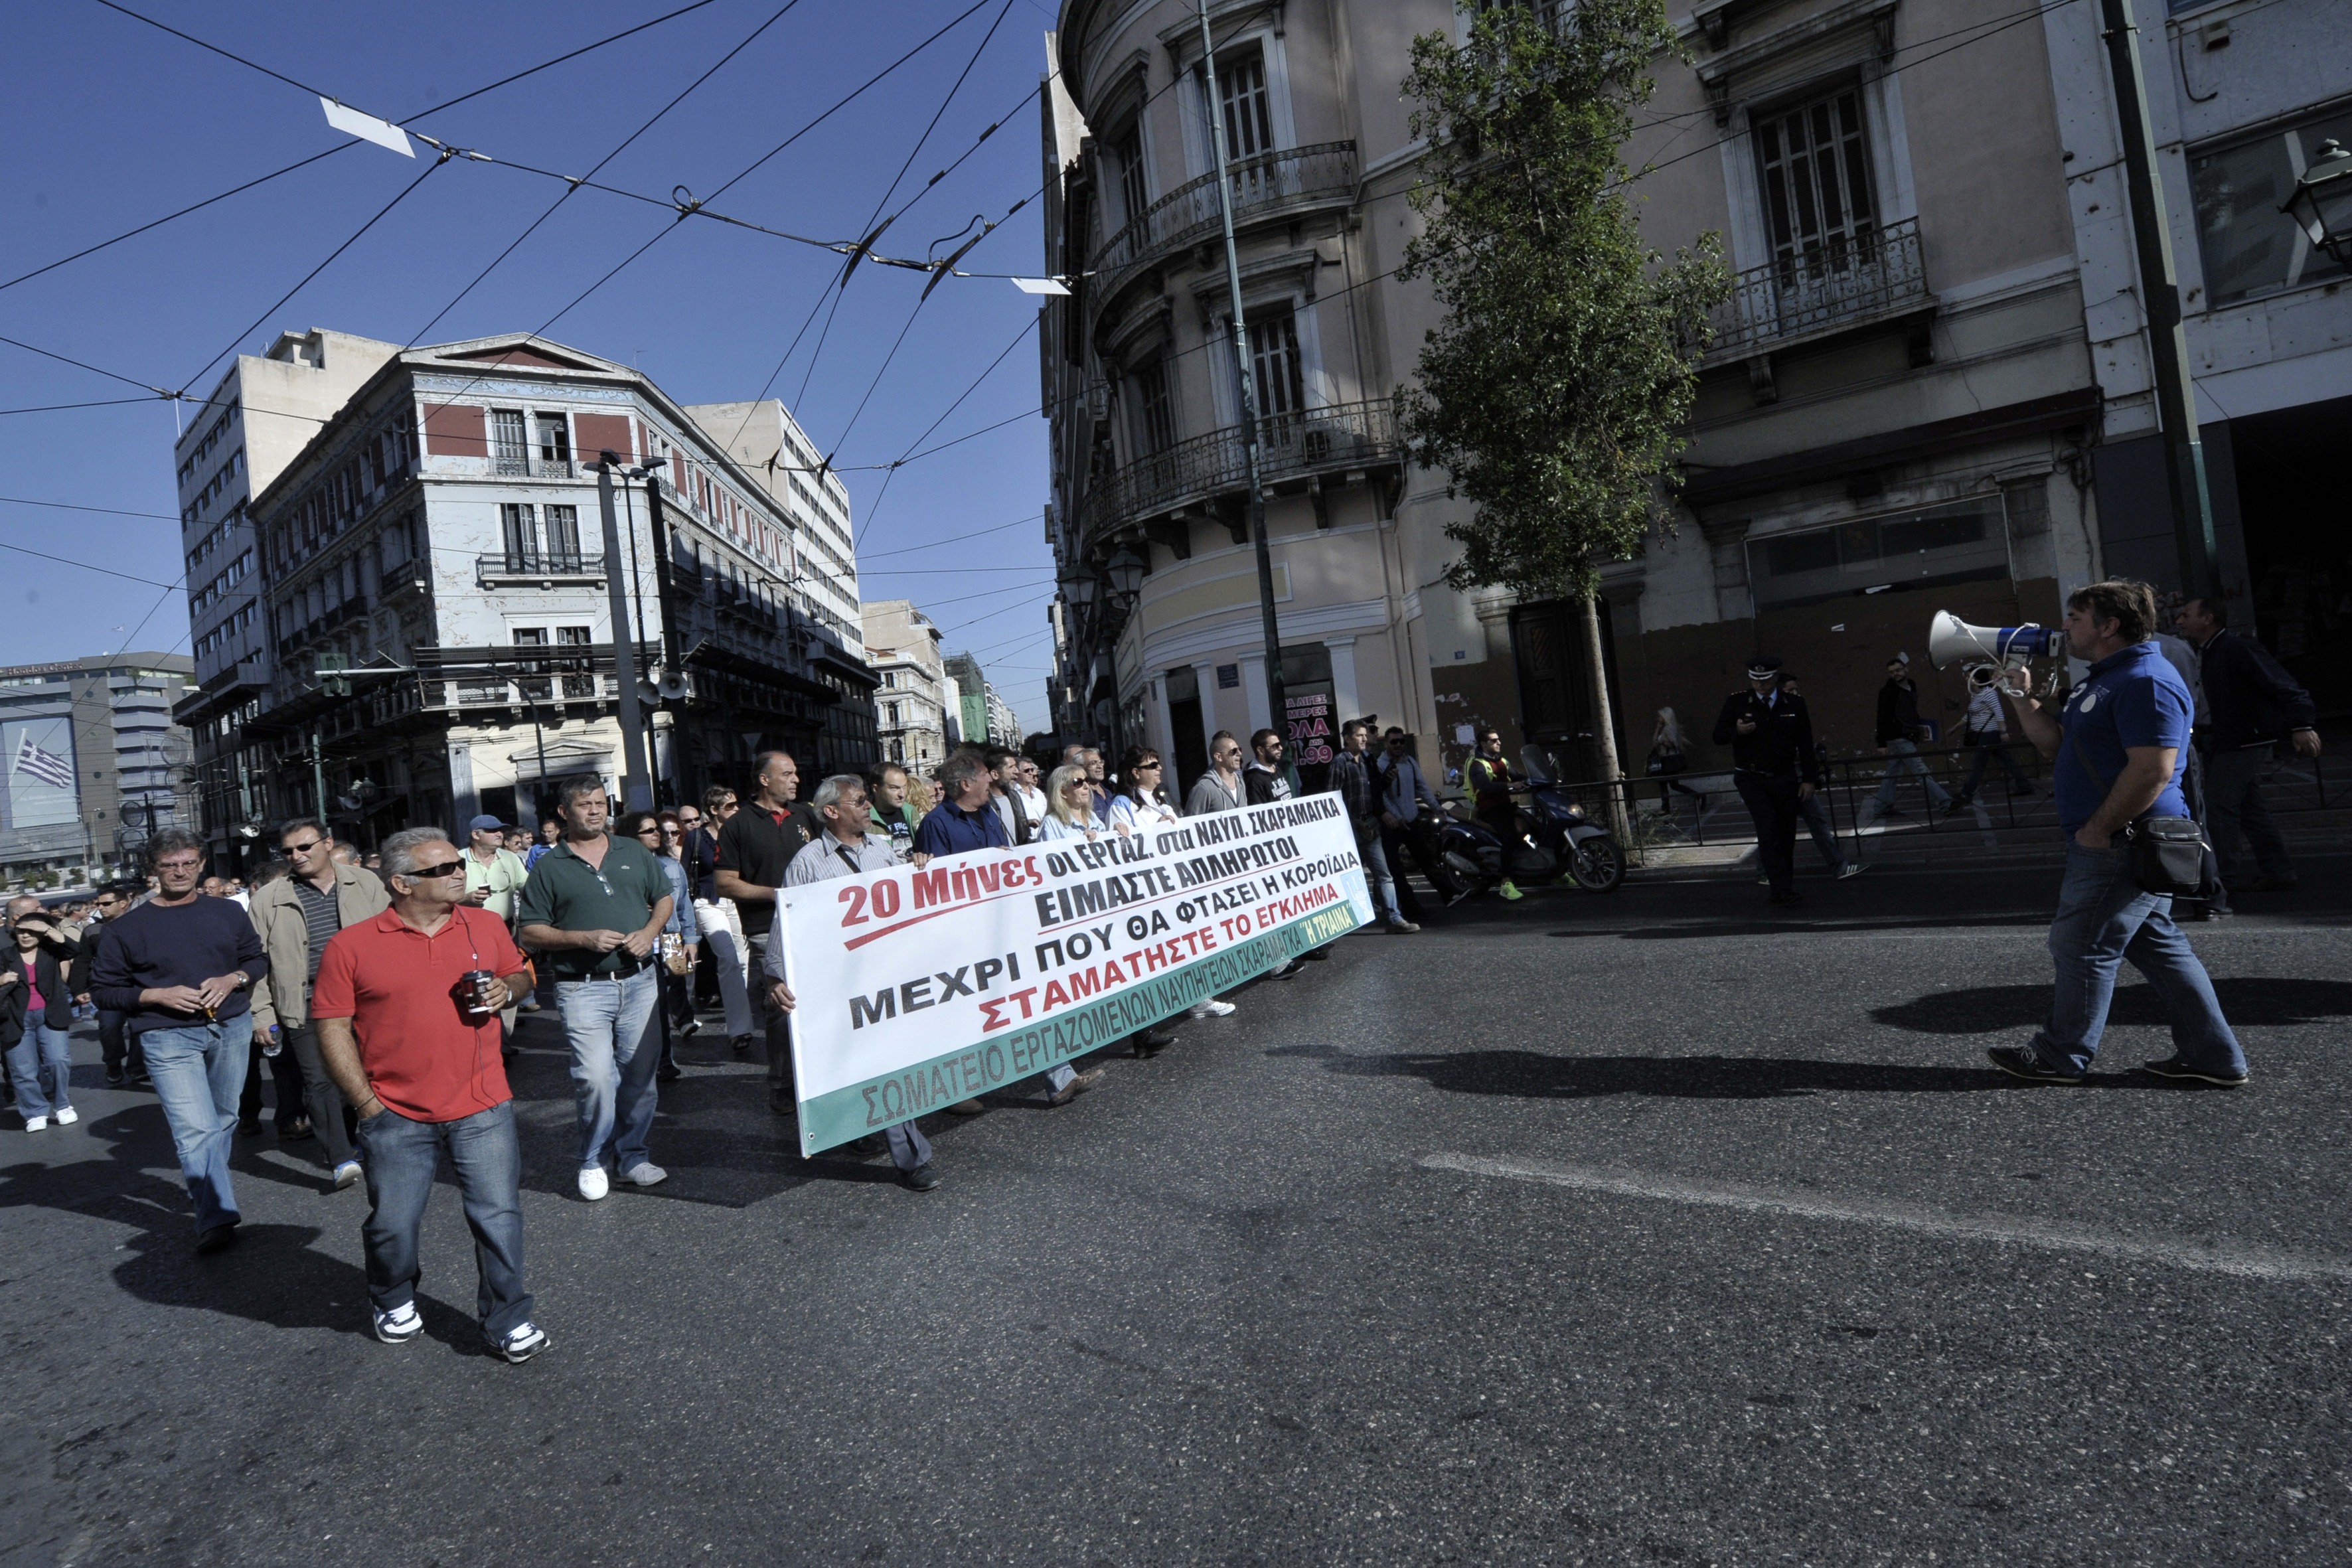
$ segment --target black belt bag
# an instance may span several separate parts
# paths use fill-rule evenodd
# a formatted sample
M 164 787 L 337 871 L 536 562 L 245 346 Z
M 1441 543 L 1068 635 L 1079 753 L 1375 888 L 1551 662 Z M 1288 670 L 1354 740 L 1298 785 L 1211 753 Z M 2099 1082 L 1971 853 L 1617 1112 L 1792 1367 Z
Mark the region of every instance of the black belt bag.
M 2137 819 L 2125 831 L 2127 859 L 2136 885 L 2146 893 L 2171 896 L 2197 895 L 2203 888 L 2203 859 L 2207 847 L 2203 829 L 2193 818 L 2150 815 Z M 2070 748 L 2078 762 L 2105 790 L 2113 788 L 2111 782 L 2101 779 L 2077 736 L 2069 734 Z

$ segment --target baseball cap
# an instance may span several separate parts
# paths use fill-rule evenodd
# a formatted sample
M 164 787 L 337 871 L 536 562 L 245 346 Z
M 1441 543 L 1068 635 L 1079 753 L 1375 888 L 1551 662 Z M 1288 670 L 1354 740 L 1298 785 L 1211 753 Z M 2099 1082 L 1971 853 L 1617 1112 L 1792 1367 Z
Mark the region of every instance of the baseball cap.
M 503 831 L 507 826 L 498 816 L 485 814 L 474 816 L 467 825 L 469 833 L 482 831 Z

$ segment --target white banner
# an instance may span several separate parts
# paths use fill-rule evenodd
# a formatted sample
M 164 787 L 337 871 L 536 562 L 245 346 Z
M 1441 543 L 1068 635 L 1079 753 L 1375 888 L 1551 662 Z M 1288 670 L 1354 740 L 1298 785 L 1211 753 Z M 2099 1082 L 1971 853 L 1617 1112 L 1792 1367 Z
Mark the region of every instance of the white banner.
M 984 851 L 781 890 L 779 928 L 796 1006 L 793 1039 L 803 1155 L 1032 1076 L 1150 1026 L 1370 921 L 1374 915 L 1353 835 L 1338 795 L 1322 795 L 1200 816 L 1160 831 Z

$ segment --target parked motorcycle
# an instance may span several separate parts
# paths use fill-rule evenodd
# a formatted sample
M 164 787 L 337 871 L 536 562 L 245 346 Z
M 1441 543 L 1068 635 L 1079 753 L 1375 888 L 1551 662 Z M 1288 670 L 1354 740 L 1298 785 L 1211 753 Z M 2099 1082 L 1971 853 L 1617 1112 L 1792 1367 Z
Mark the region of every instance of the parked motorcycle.
M 1412 841 L 1415 856 L 1435 888 L 1450 905 L 1475 891 L 1490 890 L 1505 880 L 1538 882 L 1564 875 L 1583 890 L 1606 893 L 1622 887 L 1626 866 L 1622 851 L 1605 828 L 1591 821 L 1553 780 L 1554 767 L 1542 752 L 1530 746 L 1522 754 L 1527 804 L 1515 805 L 1516 837 L 1507 846 L 1488 825 L 1471 815 L 1467 803 L 1456 797 L 1444 801 L 1437 814 L 1425 813 L 1413 824 Z
M 1612 892 L 1623 885 L 1625 856 L 1607 829 L 1587 817 L 1580 806 L 1559 787 L 1552 761 L 1536 746 L 1523 748 L 1522 767 L 1528 781 L 1528 803 L 1517 812 L 1518 824 L 1531 846 L 1543 851 L 1580 889 L 1599 893 Z

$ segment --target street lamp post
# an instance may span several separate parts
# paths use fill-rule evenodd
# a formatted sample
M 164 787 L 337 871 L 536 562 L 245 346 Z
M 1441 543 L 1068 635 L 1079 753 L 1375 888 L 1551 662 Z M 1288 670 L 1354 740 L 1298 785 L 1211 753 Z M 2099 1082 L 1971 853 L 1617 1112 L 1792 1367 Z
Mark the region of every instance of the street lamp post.
M 2294 192 L 2280 210 L 2292 217 L 2314 247 L 2322 250 L 2340 265 L 2352 268 L 2352 154 L 2333 139 L 2325 141 L 2296 183 Z
M 1111 598 L 1120 613 L 1119 621 L 1111 633 L 1109 653 L 1111 681 L 1111 754 L 1107 761 L 1110 766 L 1123 766 L 1124 744 L 1121 691 L 1116 647 L 1127 616 L 1131 614 L 1149 566 L 1129 549 L 1121 548 L 1103 569 Z
M 652 794 L 642 734 L 635 644 L 631 638 L 628 595 L 622 571 L 622 553 L 614 484 L 615 475 L 625 480 L 640 479 L 652 470 L 627 468 L 613 450 L 600 452 L 601 462 L 588 466 L 598 473 L 601 518 L 605 559 L 611 633 L 614 648 L 624 766 L 622 791 L 625 809 L 650 809 Z

